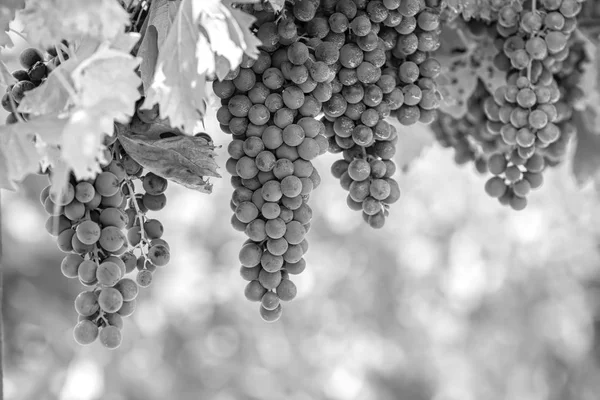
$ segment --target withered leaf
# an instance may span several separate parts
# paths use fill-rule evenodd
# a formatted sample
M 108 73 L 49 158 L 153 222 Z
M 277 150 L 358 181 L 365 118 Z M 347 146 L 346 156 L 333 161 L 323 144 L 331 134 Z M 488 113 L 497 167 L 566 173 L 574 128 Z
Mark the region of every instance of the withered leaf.
M 216 170 L 218 167 L 215 161 L 216 154 L 213 146 L 205 138 L 181 135 L 160 139 L 150 139 L 143 135 L 136 135 L 128 131 L 123 130 L 119 132 L 119 141 L 127 153 L 136 161 L 149 171 L 188 188 L 205 193 L 211 193 L 213 185 L 208 182 L 207 177 L 220 177 Z

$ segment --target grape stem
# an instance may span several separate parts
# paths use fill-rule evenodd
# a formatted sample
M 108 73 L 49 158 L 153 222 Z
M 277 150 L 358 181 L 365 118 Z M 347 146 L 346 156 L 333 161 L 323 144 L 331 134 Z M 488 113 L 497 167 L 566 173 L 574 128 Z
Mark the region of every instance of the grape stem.
M 141 239 L 139 244 L 133 247 L 135 248 L 139 246 L 141 253 L 145 260 L 148 259 L 146 254 L 143 250 L 143 245 L 148 242 L 144 229 L 144 225 L 143 214 L 141 211 L 137 202 L 138 201 L 135 195 L 134 185 L 132 183 L 129 177 L 125 177 L 125 182 L 129 190 L 129 195 L 131 202 L 134 206 L 136 212 L 136 216 L 139 220 L 140 226 L 140 231 Z
M 532 64 L 532 60 L 530 60 L 527 67 L 527 77 L 531 85 L 531 80 Z M 537 0 L 532 0 L 531 10 L 533 14 L 535 14 L 537 10 Z M 531 36 L 533 36 L 535 34 L 532 32 Z

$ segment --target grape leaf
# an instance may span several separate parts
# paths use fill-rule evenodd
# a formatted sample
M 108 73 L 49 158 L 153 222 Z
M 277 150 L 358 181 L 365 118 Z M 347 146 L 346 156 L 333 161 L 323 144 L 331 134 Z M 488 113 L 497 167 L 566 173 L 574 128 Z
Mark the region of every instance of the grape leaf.
M 158 175 L 189 188 L 205 193 L 210 193 L 213 185 L 204 177 L 221 177 L 216 171 L 218 167 L 215 161 L 214 147 L 203 138 L 184 135 L 180 135 L 163 139 L 153 140 L 141 135 L 135 135 L 129 132 L 121 131 L 118 137 L 121 144 L 128 154 L 145 168 Z
M 573 121 L 577 128 L 577 144 L 575 153 L 573 159 L 573 172 L 578 183 L 582 185 L 600 175 L 600 127 L 596 124 L 597 117 L 595 109 L 588 107 L 585 111 L 574 111 Z
M 102 150 L 102 142 L 105 134 L 113 135 L 114 129 L 114 121 L 126 123 L 135 112 L 135 102 L 139 99 L 140 95 L 138 88 L 141 83 L 140 79 L 135 72 L 140 60 L 124 52 L 108 48 L 106 44 L 101 46 L 95 54 L 80 63 L 72 73 L 73 84 L 77 94 L 75 107 L 64 130 L 61 145 L 64 161 L 72 168 L 76 178 L 83 179 L 92 177 L 100 170 L 97 159 Z
M 168 34 L 170 28 L 177 14 L 177 11 L 181 4 L 181 0 L 172 1 L 166 0 L 154 0 L 151 4 L 144 28 L 142 41 L 138 50 L 137 55 L 143 59 L 140 69 L 144 90 L 146 92 L 150 86 L 155 70 L 158 54 L 158 50 L 163 44 Z
M 70 58 L 52 71 L 42 85 L 26 93 L 18 108 L 20 112 L 38 115 L 57 113 L 65 111 L 68 107 L 74 105 L 71 96 L 75 97 L 74 92 L 74 84 L 71 75 L 73 72 L 82 62 L 96 53 L 100 47 L 100 42 L 94 39 L 86 38 L 79 44 Z M 115 37 L 114 43 L 110 46 L 116 49 L 128 53 L 132 42 L 139 34 L 129 34 L 121 33 Z
M 23 9 L 25 6 L 25 0 L 2 0 L 2 4 L 0 4 L 0 47 L 13 45 L 12 41 L 10 37 L 7 33 L 9 30 L 9 26 L 10 22 L 14 19 L 17 11 Z
M 102 41 L 111 39 L 124 30 L 129 23 L 129 15 L 117 1 L 111 0 L 28 0 L 26 8 L 19 13 L 28 40 L 35 46 L 44 48 L 59 42 L 63 39 L 70 41 L 79 40 L 83 37 L 91 37 Z
M 159 52 L 152 84 L 146 92 L 146 99 L 142 107 L 150 108 L 158 103 L 160 107 L 160 115 L 162 119 L 169 118 L 174 127 L 180 128 L 187 133 L 194 133 L 206 110 L 207 92 L 207 77 L 216 74 L 222 78 L 230 69 L 239 66 L 244 53 L 257 58 L 260 43 L 249 29 L 254 17 L 225 5 L 219 0 L 206 0 L 202 1 L 182 0 L 164 43 L 160 44 L 160 36 L 157 37 Z M 219 56 L 225 58 L 228 64 L 218 60 Z
M 14 124 L 0 126 L 0 188 L 15 190 L 14 182 L 20 181 L 29 174 L 37 172 L 42 155 L 36 149 L 34 142 L 34 138 L 36 134 L 43 135 L 47 140 L 56 141 L 60 136 L 66 122 L 54 116 L 48 116 L 46 117 L 34 118 L 26 123 L 21 122 Z
M 68 88 L 73 86 L 71 75 L 72 71 L 76 68 L 80 60 L 75 58 L 71 58 L 53 70 L 44 83 L 30 91 L 25 92 L 25 95 L 18 107 L 18 112 L 40 115 L 59 113 L 65 111 L 67 107 L 71 104 L 70 95 Z

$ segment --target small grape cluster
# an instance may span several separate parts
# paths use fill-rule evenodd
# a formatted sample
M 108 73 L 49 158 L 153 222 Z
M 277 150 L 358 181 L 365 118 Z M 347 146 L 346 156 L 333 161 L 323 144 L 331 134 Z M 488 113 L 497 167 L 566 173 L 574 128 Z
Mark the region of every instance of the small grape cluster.
M 233 135 L 228 147 L 229 158 L 226 163 L 234 190 L 231 200 L 232 225 L 248 237 L 239 254 L 241 277 L 249 282 L 244 290 L 248 300 L 260 302 L 260 315 L 267 322 L 277 321 L 282 315 L 282 301 L 289 301 L 296 297 L 297 289 L 288 276 L 301 273 L 306 267 L 304 256 L 309 247 L 305 236 L 310 228 L 312 210 L 307 203 L 311 193 L 320 183 L 320 176 L 311 161 L 328 150 L 329 143 L 324 134 L 325 126 L 315 118 L 321 113 L 324 95 L 331 92 L 329 77 L 335 76 L 326 64 L 314 61 L 315 52 L 299 40 L 299 34 L 308 32 L 308 26 L 289 18 L 276 19 L 275 14 L 265 11 L 263 4 L 247 4 L 243 8 L 256 16 L 255 31 L 263 46 L 257 59 L 244 57 L 240 66 L 221 81 L 214 81 L 213 90 L 223 103 L 216 115 L 224 133 Z
M 168 184 L 165 179 L 150 173 L 142 176 L 143 168 L 128 155 L 120 153 L 118 142 L 114 142 L 104 152 L 101 162 L 102 170 L 94 179 L 78 180 L 72 175 L 64 190 L 55 190 L 49 185 L 42 191 L 40 199 L 49 216 L 46 225 L 46 230 L 56 238 L 59 249 L 68 254 L 62 259 L 61 270 L 64 276 L 75 279 L 90 289 L 82 292 L 75 298 L 75 309 L 79 316 L 73 332 L 75 340 L 82 345 L 92 344 L 98 338 L 102 345 L 110 349 L 118 348 L 122 339 L 123 318 L 134 313 L 139 287 L 148 287 L 152 278 L 152 273 L 156 268 L 167 264 L 170 258 L 169 244 L 161 238 L 164 229 L 158 220 L 145 218 L 146 210 L 161 210 L 167 201 L 164 192 Z M 134 177 L 140 177 L 145 192 L 142 196 L 135 195 Z M 125 276 L 137 269 L 135 280 Z M 139 257 L 134 254 L 136 247 L 142 253 Z
M 567 59 L 569 52 L 569 40 L 577 27 L 577 15 L 581 12 L 583 0 L 542 0 L 530 2 L 532 9 L 525 9 L 518 1 L 498 7 L 498 20 L 496 26 L 498 34 L 497 45 L 504 55 L 498 59 L 498 66 L 504 66 L 503 69 L 528 70 L 536 60 L 551 73 L 557 73 L 561 70 L 563 61 Z
M 19 113 L 17 110 L 19 104 L 25 96 L 25 93 L 37 87 L 45 81 L 48 75 L 54 68 L 60 64 L 60 58 L 57 56 L 56 49 L 48 49 L 48 55 L 45 60 L 43 54 L 34 48 L 26 48 L 19 54 L 19 62 L 24 69 L 20 69 L 12 72 L 12 75 L 18 82 L 8 86 L 6 92 L 3 96 L 1 102 L 4 109 L 10 113 L 6 119 L 6 124 L 13 124 L 19 121 L 27 120 L 29 114 L 23 113 Z M 68 59 L 68 55 L 62 52 L 61 56 L 63 60 Z

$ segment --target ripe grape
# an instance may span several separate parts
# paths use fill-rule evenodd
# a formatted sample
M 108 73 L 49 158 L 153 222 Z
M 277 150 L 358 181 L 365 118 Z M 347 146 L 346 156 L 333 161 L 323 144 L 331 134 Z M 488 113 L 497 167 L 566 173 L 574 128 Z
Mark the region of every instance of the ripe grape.
M 115 349 L 119 347 L 122 341 L 122 337 L 121 332 L 119 328 L 115 326 L 106 326 L 101 329 L 99 333 L 98 338 L 101 344 L 105 347 L 109 349 Z
M 106 287 L 101 290 L 99 294 L 97 299 L 97 303 L 104 312 L 111 313 L 117 312 L 121 307 L 123 303 L 123 297 L 121 293 L 115 288 L 111 287 Z
M 78 322 L 73 331 L 73 336 L 76 342 L 81 345 L 87 345 L 93 343 L 98 337 L 99 330 L 97 325 L 93 322 L 89 320 L 83 320 Z

